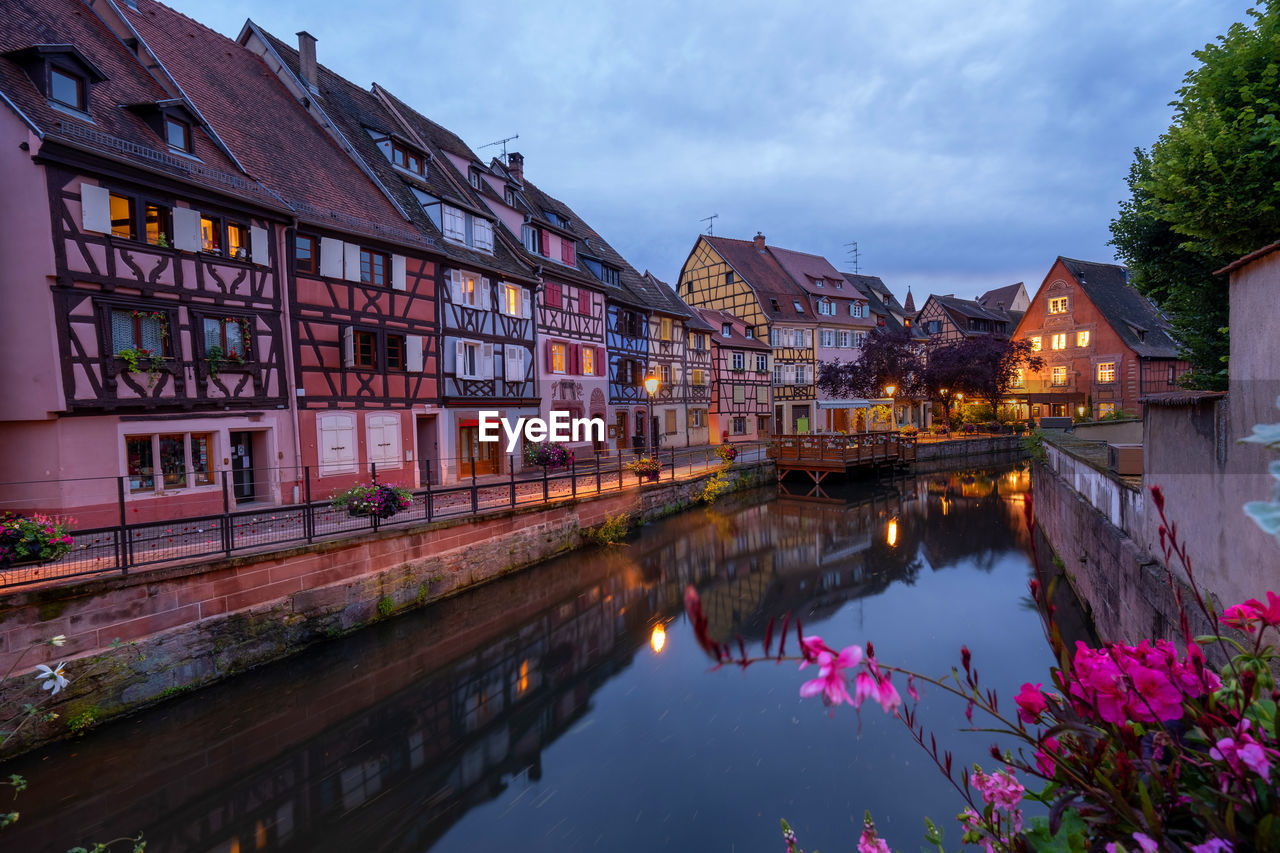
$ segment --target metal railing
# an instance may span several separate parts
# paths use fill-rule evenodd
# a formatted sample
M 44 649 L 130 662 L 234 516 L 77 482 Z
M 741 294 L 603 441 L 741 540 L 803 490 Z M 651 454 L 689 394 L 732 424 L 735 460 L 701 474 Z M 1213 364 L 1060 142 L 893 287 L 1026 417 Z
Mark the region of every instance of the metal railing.
M 425 485 L 410 489 L 410 506 L 385 519 L 333 507 L 332 497 L 357 482 L 400 485 L 415 478 L 413 468 L 379 469 L 374 465 L 324 477 L 314 468 L 255 468 L 250 472 L 212 471 L 211 484 L 137 499 L 139 480 L 128 477 L 0 483 L 0 513 L 66 515 L 82 514 L 104 524 L 72 530 L 73 550 L 54 562 L 11 565 L 0 569 L 0 589 L 73 577 L 117 573 L 123 575 L 137 568 L 274 549 L 387 528 L 403 527 L 621 491 L 655 480 L 669 482 L 705 473 L 723 465 L 712 445 L 690 448 L 663 448 L 650 453 L 633 450 L 598 452 L 556 469 L 522 464 L 516 455 L 502 457 L 502 473 L 485 474 L 467 459 L 445 459 L 451 473 L 466 469 L 466 475 L 444 485 L 433 484 L 441 463 L 424 463 L 420 473 Z M 662 466 L 656 478 L 635 475 L 627 465 L 646 454 L 657 457 Z M 281 503 L 241 505 L 234 495 L 246 488 L 252 495 L 266 490 L 280 496 Z M 738 462 L 766 459 L 763 444 L 739 443 Z M 192 472 L 168 472 L 188 486 L 196 482 Z M 85 508 L 84 495 L 95 493 L 104 500 Z M 189 509 L 165 513 L 165 501 Z M 80 496 L 75 507 L 67 505 L 72 492 Z

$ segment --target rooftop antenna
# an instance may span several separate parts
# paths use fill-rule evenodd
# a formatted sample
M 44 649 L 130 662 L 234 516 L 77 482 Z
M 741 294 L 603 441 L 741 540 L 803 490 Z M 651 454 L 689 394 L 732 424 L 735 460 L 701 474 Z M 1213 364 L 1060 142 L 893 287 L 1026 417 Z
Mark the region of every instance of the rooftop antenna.
M 859 264 L 860 254 L 857 240 L 844 244 L 848 249 L 848 254 L 853 266 L 854 275 L 859 273 Z
M 719 214 L 715 214 L 701 219 L 698 221 L 708 222 L 707 231 L 708 236 L 714 236 L 713 225 L 714 227 L 714 219 L 718 218 Z
M 507 152 L 506 143 L 519 138 L 518 133 L 511 136 L 480 146 L 477 150 L 482 150 L 485 148 L 498 145 L 502 145 L 502 158 L 504 162 L 507 157 Z

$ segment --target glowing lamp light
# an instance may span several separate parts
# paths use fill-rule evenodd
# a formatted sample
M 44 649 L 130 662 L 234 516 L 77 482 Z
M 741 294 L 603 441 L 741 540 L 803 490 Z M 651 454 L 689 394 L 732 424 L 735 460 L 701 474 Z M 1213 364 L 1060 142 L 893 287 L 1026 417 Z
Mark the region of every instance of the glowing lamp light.
M 886 539 L 888 546 L 895 547 L 898 536 L 898 523 L 896 518 L 894 518 L 889 521 L 887 530 Z
M 887 397 L 893 397 L 896 390 L 896 386 L 891 384 L 886 386 L 885 391 Z
M 658 389 L 659 384 L 659 380 L 657 376 L 653 374 L 649 374 L 643 381 L 643 384 L 648 394 L 651 396 L 655 395 Z
M 666 644 L 666 633 L 663 625 L 660 623 L 655 625 L 652 631 L 650 641 L 652 649 L 656 653 L 661 653 Z
M 1078 414 L 1082 416 L 1083 416 L 1085 409 L 1083 405 L 1079 406 L 1078 407 Z

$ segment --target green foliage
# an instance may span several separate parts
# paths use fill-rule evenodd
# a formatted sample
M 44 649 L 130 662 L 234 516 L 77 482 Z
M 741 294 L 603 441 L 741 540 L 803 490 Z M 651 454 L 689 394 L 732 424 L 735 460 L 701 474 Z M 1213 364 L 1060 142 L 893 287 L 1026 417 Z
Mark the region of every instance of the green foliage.
M 712 504 L 724 494 L 732 489 L 732 484 L 722 471 L 716 473 L 714 477 L 707 480 L 698 496 L 698 500 L 704 503 Z
M 127 371 L 131 373 L 138 373 L 145 372 L 148 377 L 148 389 L 152 387 L 166 369 L 166 361 L 163 355 L 139 348 L 127 348 L 114 353 L 117 357 L 124 361 Z
M 389 616 L 393 612 L 395 607 L 394 600 L 389 596 L 382 596 L 377 603 L 377 612 L 380 617 L 385 618 Z
M 1079 813 L 1073 810 L 1066 810 L 1063 815 L 1057 834 L 1051 834 L 1049 828 L 1049 818 L 1038 816 L 1031 818 L 1032 829 L 1026 833 L 1025 838 L 1036 853 L 1086 853 L 1090 848 L 1087 828 Z
M 623 512 L 616 515 L 609 515 L 603 523 L 589 531 L 588 536 L 599 545 L 612 545 L 621 544 L 631 527 L 631 514 Z
M 1280 0 L 1267 0 L 1261 10 L 1249 10 L 1254 24 L 1234 23 L 1226 34 L 1194 54 L 1201 64 L 1187 74 L 1174 105 L 1174 122 L 1147 154 L 1138 150 L 1128 179 L 1132 197 L 1121 204 L 1119 216 L 1112 222 L 1113 244 L 1132 271 L 1134 284 L 1169 315 L 1194 371 L 1191 381 L 1202 387 L 1224 387 L 1228 339 L 1218 331 L 1228 325 L 1228 280 L 1212 273 L 1227 262 L 1272 242 L 1280 232 L 1280 44 Z
M 26 516 L 0 512 L 0 568 L 27 561 L 50 562 L 58 560 L 73 549 L 70 522 L 64 519 L 38 514 Z
M 1044 447 L 1042 435 L 1037 431 L 1033 431 L 1021 439 L 1021 443 L 1024 449 L 1034 460 L 1043 464 L 1047 461 L 1047 452 Z
M 95 726 L 97 722 L 100 713 L 98 707 L 90 707 L 68 719 L 67 724 L 68 730 L 72 733 L 78 735 L 82 734 Z

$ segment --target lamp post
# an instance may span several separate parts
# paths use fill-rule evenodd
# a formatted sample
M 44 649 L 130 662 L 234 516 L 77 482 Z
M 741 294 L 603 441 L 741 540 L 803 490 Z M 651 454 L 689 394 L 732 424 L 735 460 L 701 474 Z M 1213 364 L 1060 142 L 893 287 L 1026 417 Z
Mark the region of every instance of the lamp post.
M 885 387 L 886 396 L 890 399 L 891 430 L 896 430 L 896 408 L 894 398 L 894 394 L 897 389 L 895 384 L 890 384 Z
M 648 423 L 646 429 L 648 437 L 649 452 L 652 453 L 656 447 L 656 437 L 652 434 L 654 430 L 652 412 L 653 400 L 660 384 L 658 376 L 651 371 L 643 380 L 643 384 L 647 392 L 648 414 Z

